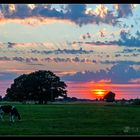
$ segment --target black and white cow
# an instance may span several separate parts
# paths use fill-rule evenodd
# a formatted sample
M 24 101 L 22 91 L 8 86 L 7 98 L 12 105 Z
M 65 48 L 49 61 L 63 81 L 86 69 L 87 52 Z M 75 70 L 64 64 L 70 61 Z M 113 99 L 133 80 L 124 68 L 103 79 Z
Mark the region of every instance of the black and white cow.
M 10 120 L 11 122 L 15 122 L 15 117 L 17 117 L 19 121 L 21 118 L 21 117 L 18 111 L 15 106 L 7 105 L 0 105 L 0 117 L 3 122 L 3 115 L 5 114 L 9 114 L 10 116 Z

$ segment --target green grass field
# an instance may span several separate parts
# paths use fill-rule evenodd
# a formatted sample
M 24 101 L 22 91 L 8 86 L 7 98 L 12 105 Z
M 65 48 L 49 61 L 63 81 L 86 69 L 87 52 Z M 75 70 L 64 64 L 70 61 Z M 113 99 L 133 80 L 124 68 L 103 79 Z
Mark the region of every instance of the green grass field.
M 23 104 L 9 103 L 15 105 L 19 111 L 21 115 L 22 119 L 21 121 L 18 121 L 13 124 L 9 124 L 9 116 L 4 116 L 5 121 L 3 122 L 0 121 L 0 135 L 56 135 L 110 135 L 139 135 L 140 133 L 140 106 L 128 105 L 121 106 L 121 105 L 96 104 L 89 103 L 67 104 L 59 104 L 37 105 L 25 105 Z

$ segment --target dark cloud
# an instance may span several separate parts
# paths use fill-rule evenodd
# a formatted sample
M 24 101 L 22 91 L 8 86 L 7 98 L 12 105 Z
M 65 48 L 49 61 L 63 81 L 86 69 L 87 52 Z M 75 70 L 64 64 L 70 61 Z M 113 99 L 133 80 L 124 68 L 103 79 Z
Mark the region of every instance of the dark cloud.
M 138 30 L 134 36 L 131 35 L 130 32 L 124 30 L 123 29 L 120 33 L 119 39 L 118 40 L 108 41 L 107 40 L 103 42 L 101 41 L 90 41 L 92 42 L 88 41 L 79 41 L 74 43 L 76 43 L 82 45 L 80 44 L 95 45 L 116 45 L 120 46 L 135 47 L 140 47 L 140 33 Z
M 62 77 L 63 80 L 70 81 L 77 81 L 82 82 L 93 81 L 97 81 L 103 79 L 104 79 L 108 76 L 107 75 L 106 71 L 102 70 L 101 70 L 97 72 L 84 71 L 86 72 L 82 73 L 84 72 L 77 72 L 76 74 L 72 75 L 67 75 Z
M 134 54 L 135 55 L 136 54 L 136 55 L 139 55 L 140 49 L 139 48 L 125 48 L 125 49 L 123 49 L 123 51 L 119 51 L 117 52 L 118 53 L 120 54 L 120 53 L 123 53 L 126 54 L 126 53 L 134 53 L 132 55 Z M 136 53 L 137 53 L 137 54 Z
M 115 57 L 120 57 L 122 55 L 120 54 L 115 54 Z
M 136 34 L 138 38 L 139 36 L 140 38 L 140 31 L 137 30 Z
M 84 39 L 90 39 L 92 35 L 88 32 L 87 33 L 82 35 L 82 39 L 86 40 Z
M 69 17 L 71 17 L 73 19 L 78 19 L 76 18 L 83 17 L 85 15 L 86 5 L 87 4 L 68 4 L 66 8 L 67 12 L 65 13 L 69 15 Z
M 72 62 L 77 63 L 93 63 L 93 64 L 97 63 L 96 60 L 92 60 L 84 58 L 82 59 L 78 57 L 70 58 L 62 58 L 58 57 L 54 58 L 48 58 L 50 57 L 41 59 L 42 61 L 49 62 L 57 62 L 55 63 L 64 62 L 69 62 L 74 63 Z
M 18 57 L 14 57 L 11 59 L 16 61 L 29 63 L 35 62 L 38 62 L 38 58 L 31 58 L 33 57 L 28 58 Z
M 135 57 L 139 55 L 140 55 L 140 54 L 136 54 L 134 53 L 130 56 L 135 56 Z
M 34 62 L 38 62 L 39 61 L 38 58 L 29 57 L 31 58 L 18 57 L 14 56 L 16 57 L 10 57 L 2 56 L 1 58 L 0 56 L 0 60 L 3 61 L 11 61 L 15 60 L 13 61 L 23 62 L 30 63 Z
M 17 43 L 14 43 L 8 42 L 7 45 L 8 48 L 13 48 L 13 46 Z
M 3 57 L 0 57 L 0 62 L 1 60 L 4 61 L 10 61 L 11 59 L 5 56 L 1 56 Z
M 93 64 L 97 63 L 96 60 L 92 59 L 94 60 L 92 60 L 85 58 L 80 58 L 76 56 L 76 57 L 71 58 L 67 58 L 57 57 L 51 58 L 49 57 L 40 59 L 40 60 L 38 58 L 28 57 L 30 58 L 20 57 L 15 57 L 17 56 L 13 57 L 9 57 L 4 56 L 0 57 L 0 61 L 14 61 L 21 62 L 33 65 L 43 65 L 41 64 L 36 63 L 40 61 L 46 62 L 54 62 L 59 63 L 64 62 L 79 63 L 93 63 Z
M 86 39 L 86 36 L 84 35 L 81 36 L 83 37 L 81 38 Z
M 119 18 L 124 18 L 130 16 L 128 15 L 132 15 L 133 11 L 132 12 L 133 7 L 132 4 L 120 4 L 119 3 L 117 11 L 118 13 L 117 17 L 113 12 L 115 12 L 108 9 L 107 11 L 106 8 L 104 5 L 101 6 L 99 10 L 102 11 L 103 15 L 102 15 L 99 13 L 86 14 L 87 7 L 86 4 L 69 4 L 65 5 L 65 8 L 63 5 L 63 9 L 60 5 L 61 10 L 59 11 L 51 6 L 52 5 L 40 4 L 35 4 L 34 8 L 30 8 L 29 5 L 25 4 L 0 4 L 0 10 L 4 18 L 13 18 L 24 19 L 30 17 L 47 17 L 59 19 L 65 19 L 70 20 L 80 26 L 84 25 L 85 24 L 93 24 L 91 23 L 98 24 L 103 23 L 115 25 L 119 22 Z
M 36 13 L 39 15 L 43 16 L 44 17 L 56 17 L 62 19 L 63 19 L 65 15 L 64 14 L 62 11 L 57 11 L 55 8 L 51 9 L 47 7 L 47 8 L 42 7 L 42 9 L 40 9 L 39 7 L 40 11 L 37 13 L 38 10 L 38 7 L 34 9 L 32 13 L 34 16 L 34 13 Z
M 117 43 L 118 45 L 122 46 L 135 47 L 139 47 L 140 45 L 140 37 L 138 33 L 139 33 L 137 30 L 136 36 L 132 36 L 129 32 L 122 31 L 121 33 L 120 31 L 120 38 Z
M 27 5 L 28 4 L 14 4 L 14 8 L 13 6 L 10 5 L 12 4 L 1 4 L 1 5 L 0 9 L 2 13 L 5 18 L 20 18 L 18 17 L 23 18 L 25 18 L 30 16 L 30 11 L 29 13 L 30 9 Z M 15 9 L 17 10 L 14 10 Z
M 111 83 L 130 83 L 128 82 L 132 79 L 140 78 L 140 71 L 138 71 L 131 67 L 126 63 L 120 63 L 116 65 L 115 65 L 109 70 L 108 71 L 102 70 L 95 72 L 86 71 L 84 72 L 77 72 L 76 74 L 63 76 L 62 79 L 68 81 L 79 81 L 84 82 L 93 81 L 97 82 L 103 79 L 110 79 L 111 81 Z
M 23 62 L 25 61 L 25 58 L 19 57 L 13 57 L 12 59 L 16 61 Z
M 129 48 L 125 49 L 121 52 L 124 53 L 131 53 L 136 51 L 136 49 L 127 49 Z
M 48 57 L 49 58 L 44 58 L 40 60 L 47 62 L 51 62 L 52 60 L 52 59 Z
M 134 7 L 133 6 L 132 4 L 118 4 L 117 12 L 118 14 L 118 18 L 121 18 L 131 16 L 133 15 L 133 11 L 132 11 Z
M 31 11 L 29 7 L 25 4 L 18 4 L 14 5 L 16 6 L 16 11 L 13 15 L 13 17 L 17 18 L 18 17 L 25 18 L 31 16 Z M 9 17 L 10 19 L 10 16 Z
M 0 80 L 9 80 L 14 79 L 19 76 L 17 73 L 7 72 L 0 72 Z
M 101 64 L 118 64 L 129 65 L 127 66 L 132 65 L 140 65 L 140 62 L 132 61 L 125 61 L 127 60 L 123 61 L 124 60 L 115 61 L 111 60 L 113 61 L 109 60 L 104 60 L 106 61 L 100 61 Z
M 30 63 L 27 65 L 34 65 L 37 66 L 35 65 L 41 66 L 45 66 L 42 64 L 38 63 L 32 64 L 34 63 Z
M 37 58 L 31 58 L 33 57 L 29 58 L 25 58 L 24 61 L 28 63 L 35 62 L 39 61 L 38 60 Z
M 80 25 L 81 27 L 82 24 L 86 24 L 86 20 L 85 22 L 84 18 L 88 18 L 89 17 L 85 15 L 86 8 L 86 4 L 68 4 L 66 8 L 67 11 L 65 16 L 69 19 L 73 21 L 75 21 L 75 23 Z
M 31 53 L 40 54 L 48 54 L 46 55 L 51 54 L 90 54 L 94 52 L 95 51 L 91 50 L 88 51 L 81 48 L 79 49 L 75 50 L 77 49 L 60 49 L 47 51 L 45 50 L 40 51 L 38 50 L 31 50 Z
M 75 43 L 82 45 L 82 44 L 93 45 L 118 45 L 118 41 L 104 41 L 106 42 L 98 41 L 90 41 L 92 42 L 88 41 L 80 41 L 76 42 L 75 40 Z
M 91 37 L 90 33 L 87 33 L 87 38 L 91 38 Z
M 88 24 L 93 24 L 91 23 L 97 24 L 104 23 L 111 24 L 115 25 L 113 24 L 117 24 L 118 20 L 118 18 L 117 20 L 114 16 L 113 18 L 113 13 L 110 11 L 108 11 L 108 12 L 105 16 L 104 18 L 100 17 L 100 15 L 92 14 L 93 15 L 87 14 L 85 14 L 86 10 L 86 4 L 69 4 L 66 9 L 67 9 L 67 11 L 65 15 L 67 19 L 69 19 L 74 22 L 80 26 Z
M 112 67 L 110 71 L 108 73 L 109 77 L 111 77 L 112 84 L 113 83 L 129 83 L 129 82 L 131 79 L 140 78 L 140 71 L 136 70 L 132 67 L 128 66 L 130 65 L 126 63 L 121 63 L 119 64 L 118 64 Z

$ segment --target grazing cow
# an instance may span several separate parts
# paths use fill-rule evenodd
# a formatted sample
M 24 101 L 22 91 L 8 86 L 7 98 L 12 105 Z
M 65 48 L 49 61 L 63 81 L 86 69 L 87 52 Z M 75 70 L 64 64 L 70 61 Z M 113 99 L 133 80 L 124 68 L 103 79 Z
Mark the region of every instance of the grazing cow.
M 0 105 L 0 117 L 3 122 L 3 115 L 5 114 L 9 114 L 10 116 L 10 120 L 11 122 L 15 122 L 15 117 L 17 117 L 19 121 L 21 118 L 21 117 L 18 111 L 15 106 L 7 105 Z

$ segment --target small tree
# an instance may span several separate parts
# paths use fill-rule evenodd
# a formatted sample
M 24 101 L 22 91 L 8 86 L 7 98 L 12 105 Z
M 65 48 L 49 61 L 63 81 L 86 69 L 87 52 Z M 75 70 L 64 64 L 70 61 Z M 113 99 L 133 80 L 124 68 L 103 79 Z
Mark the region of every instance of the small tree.
M 104 98 L 107 102 L 111 102 L 115 101 L 115 93 L 114 93 L 110 91 L 110 92 L 107 93 L 104 97 Z

